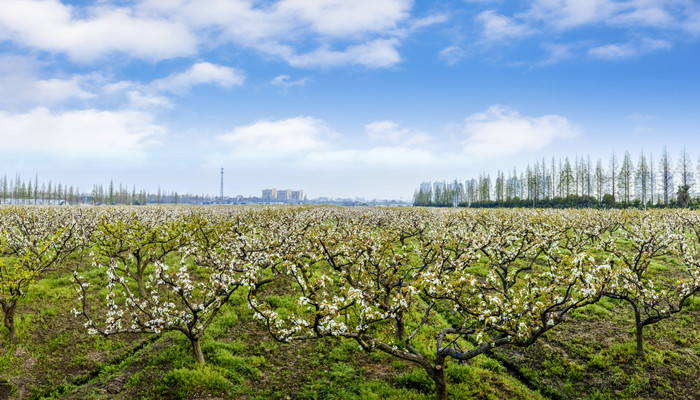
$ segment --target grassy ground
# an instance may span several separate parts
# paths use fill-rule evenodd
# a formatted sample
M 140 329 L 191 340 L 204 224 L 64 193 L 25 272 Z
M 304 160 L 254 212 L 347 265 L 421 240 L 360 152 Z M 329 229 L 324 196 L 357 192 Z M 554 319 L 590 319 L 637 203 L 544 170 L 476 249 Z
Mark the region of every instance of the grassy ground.
M 9 345 L 5 328 L 0 333 L 0 399 L 337 399 L 432 399 L 433 383 L 421 369 L 381 353 L 364 354 L 353 342 L 328 339 L 289 344 L 276 343 L 253 321 L 251 312 L 240 298 L 232 301 L 208 330 L 202 345 L 208 365 L 197 366 L 191 354 L 188 341 L 178 331 L 159 336 L 147 335 L 104 338 L 87 334 L 82 322 L 69 311 L 78 306 L 70 274 L 77 267 L 83 268 L 83 261 L 74 256 L 57 271 L 53 271 L 32 287 L 20 304 L 17 319 L 18 345 Z M 657 399 L 700 398 L 700 299 L 694 297 L 683 312 L 670 319 L 645 328 L 646 357 L 635 357 L 633 317 L 628 307 L 619 301 L 605 300 L 572 314 L 568 321 L 527 349 L 502 348 L 488 356 L 479 356 L 464 366 L 450 360 L 447 367 L 448 387 L 452 399 L 538 399 L 542 398 L 601 399 Z M 99 291 L 100 272 L 85 273 Z
M 18 345 L 8 345 L 4 328 L 0 335 L 0 399 L 337 399 L 433 399 L 433 384 L 422 369 L 380 353 L 366 354 L 355 343 L 332 338 L 288 344 L 276 343 L 252 318 L 252 314 L 242 299 L 234 299 L 208 329 L 201 345 L 208 365 L 198 366 L 191 354 L 188 340 L 177 331 L 160 335 L 133 335 L 105 338 L 87 333 L 82 320 L 73 316 L 71 309 L 79 306 L 70 277 L 76 267 L 83 269 L 82 260 L 74 257 L 58 270 L 50 273 L 33 286 L 20 303 L 17 320 Z M 481 356 L 466 365 L 450 364 L 446 371 L 452 399 L 541 399 L 540 395 L 506 373 L 498 361 Z M 93 283 L 94 290 L 100 291 L 101 273 L 82 271 L 83 275 Z
M 700 298 L 691 298 L 686 310 L 672 318 L 644 328 L 646 356 L 636 357 L 636 345 L 634 337 L 634 318 L 631 311 L 625 303 L 605 299 L 594 305 L 574 313 L 570 322 L 553 331 L 527 349 L 510 349 L 499 351 L 496 357 L 520 371 L 524 378 L 546 395 L 553 398 L 584 399 L 700 399 L 700 345 Z

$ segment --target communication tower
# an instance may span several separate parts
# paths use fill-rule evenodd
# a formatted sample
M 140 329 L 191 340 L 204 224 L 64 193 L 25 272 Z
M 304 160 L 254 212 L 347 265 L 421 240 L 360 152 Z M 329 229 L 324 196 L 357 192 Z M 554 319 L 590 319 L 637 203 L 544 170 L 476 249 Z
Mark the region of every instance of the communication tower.
M 224 180 L 224 169 L 225 168 L 221 167 L 221 173 L 220 192 L 220 201 L 223 202 L 224 194 L 223 190 Z

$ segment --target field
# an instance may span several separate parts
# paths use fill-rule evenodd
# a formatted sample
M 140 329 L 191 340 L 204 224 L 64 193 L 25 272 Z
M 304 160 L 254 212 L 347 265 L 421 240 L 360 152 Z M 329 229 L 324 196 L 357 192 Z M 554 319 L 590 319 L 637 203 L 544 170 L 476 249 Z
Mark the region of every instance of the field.
M 449 210 L 307 207 L 251 208 L 229 207 L 0 207 L 1 295 L 5 327 L 0 330 L 0 398 L 107 399 L 440 399 L 657 399 L 700 398 L 700 295 L 700 216 L 688 211 L 490 210 Z

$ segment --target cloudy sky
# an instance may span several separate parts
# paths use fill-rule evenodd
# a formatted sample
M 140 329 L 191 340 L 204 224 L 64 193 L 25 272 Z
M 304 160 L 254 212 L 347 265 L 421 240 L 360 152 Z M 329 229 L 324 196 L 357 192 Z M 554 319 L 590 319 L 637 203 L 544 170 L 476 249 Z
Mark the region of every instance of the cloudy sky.
M 383 0 L 0 0 L 0 174 L 58 181 L 89 189 L 93 183 L 113 181 L 151 190 L 158 186 L 183 193 L 219 194 L 219 167 L 225 167 L 225 195 L 258 195 L 266 187 L 302 189 L 310 196 L 409 199 L 421 181 L 467 179 L 487 170 L 522 168 L 540 158 L 589 155 L 606 160 L 611 152 L 660 152 L 665 144 L 673 156 L 685 145 L 695 160 L 700 154 L 700 0 L 443 0 L 431 1 Z

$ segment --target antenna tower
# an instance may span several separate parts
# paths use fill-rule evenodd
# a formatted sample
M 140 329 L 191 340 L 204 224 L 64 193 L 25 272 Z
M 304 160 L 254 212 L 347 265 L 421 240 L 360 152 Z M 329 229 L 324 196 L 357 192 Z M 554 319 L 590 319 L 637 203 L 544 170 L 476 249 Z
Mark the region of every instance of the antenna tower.
M 223 191 L 224 177 L 223 179 L 224 173 L 224 169 L 225 168 L 221 167 L 221 173 L 220 192 L 220 201 L 223 202 L 224 193 Z

